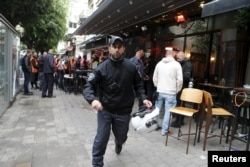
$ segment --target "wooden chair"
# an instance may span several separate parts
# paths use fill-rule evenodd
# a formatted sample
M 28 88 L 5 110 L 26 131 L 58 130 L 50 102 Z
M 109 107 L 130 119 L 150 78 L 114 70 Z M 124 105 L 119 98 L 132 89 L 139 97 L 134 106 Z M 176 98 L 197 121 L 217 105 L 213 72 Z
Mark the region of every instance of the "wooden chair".
M 228 142 L 228 139 L 231 126 L 232 126 L 232 128 L 229 146 L 229 151 L 231 148 L 231 146 L 234 128 L 235 117 L 232 113 L 228 111 L 223 108 L 214 108 L 213 105 L 213 101 L 212 97 L 210 93 L 206 91 L 203 91 L 204 98 L 202 110 L 203 112 L 202 116 L 204 118 L 199 121 L 201 121 L 199 126 L 198 141 L 199 143 L 200 139 L 200 136 L 203 123 L 203 121 L 204 119 L 206 123 L 205 126 L 204 138 L 203 147 L 203 151 L 205 151 L 206 147 L 207 139 L 209 138 L 216 137 L 220 137 L 220 145 L 221 143 L 222 137 L 224 133 L 224 127 L 221 127 L 221 130 L 220 135 L 216 135 L 215 133 L 209 133 L 209 129 L 211 125 L 213 117 L 217 116 L 226 117 L 230 117 L 232 121 L 229 123 L 228 124 L 229 127 L 228 128 L 226 138 L 227 136 L 226 142 Z M 223 120 L 228 121 L 227 119 L 223 119 Z M 224 125 L 225 127 L 225 124 Z
M 187 142 L 186 153 L 187 155 L 188 153 L 188 151 L 190 139 L 190 135 L 195 135 L 194 144 L 195 146 L 195 142 L 197 133 L 198 126 L 196 126 L 196 130 L 195 133 L 191 133 L 191 127 L 192 121 L 194 114 L 198 113 L 199 109 L 200 111 L 200 106 L 203 100 L 203 91 L 198 89 L 192 88 L 184 88 L 182 91 L 180 98 L 181 102 L 181 105 L 170 109 L 170 113 L 169 126 L 170 128 L 171 117 L 172 113 L 177 114 L 188 117 L 189 118 L 189 122 L 188 124 L 189 126 L 187 134 L 183 134 L 181 130 L 181 126 L 179 127 L 178 132 L 178 136 L 176 137 L 173 135 L 170 136 L 176 138 L 179 140 L 181 140 Z M 187 140 L 184 140 L 184 139 L 180 137 L 184 135 L 186 135 L 188 136 Z M 166 134 L 166 141 L 165 145 L 167 145 L 168 139 L 169 134 Z M 194 107 L 193 109 L 190 104 L 192 104 L 196 105 L 195 109 Z M 185 103 L 188 102 L 189 104 L 184 106 L 184 102 Z

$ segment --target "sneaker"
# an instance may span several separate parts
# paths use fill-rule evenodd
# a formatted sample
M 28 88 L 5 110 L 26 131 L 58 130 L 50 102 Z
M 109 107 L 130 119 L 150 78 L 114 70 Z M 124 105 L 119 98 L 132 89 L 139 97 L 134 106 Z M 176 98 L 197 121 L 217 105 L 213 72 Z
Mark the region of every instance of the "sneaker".
M 33 93 L 31 92 L 25 92 L 24 95 L 33 95 Z
M 46 97 L 50 98 L 55 98 L 57 96 L 51 95 Z
M 166 136 L 167 135 L 171 136 L 173 133 L 172 131 L 169 131 L 163 134 L 162 135 L 162 136 Z
M 115 149 L 116 154 L 120 154 L 120 153 L 122 149 L 122 145 L 116 144 Z

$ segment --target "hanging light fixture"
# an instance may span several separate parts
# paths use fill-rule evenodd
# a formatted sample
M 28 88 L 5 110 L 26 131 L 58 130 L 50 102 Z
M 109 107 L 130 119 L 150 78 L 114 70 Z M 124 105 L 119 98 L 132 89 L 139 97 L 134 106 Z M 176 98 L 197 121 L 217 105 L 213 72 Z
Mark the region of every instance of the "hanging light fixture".
M 173 47 L 165 47 L 165 50 L 169 51 L 173 51 Z
M 182 14 L 175 16 L 175 19 L 177 23 L 182 23 L 186 21 L 186 19 L 184 15 Z
M 147 26 L 145 25 L 141 27 L 142 32 L 143 31 L 147 31 Z

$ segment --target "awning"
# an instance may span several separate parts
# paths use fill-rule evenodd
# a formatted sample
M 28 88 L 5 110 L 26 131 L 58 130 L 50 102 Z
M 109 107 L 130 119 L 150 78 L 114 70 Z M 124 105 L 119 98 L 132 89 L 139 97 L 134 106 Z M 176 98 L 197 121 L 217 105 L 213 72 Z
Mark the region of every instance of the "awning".
M 117 31 L 136 24 L 150 19 L 155 17 L 164 15 L 168 17 L 167 14 L 169 13 L 173 13 L 177 14 L 177 9 L 184 8 L 192 3 L 201 3 L 196 0 L 137 0 L 105 0 L 102 4 L 92 15 L 88 17 L 84 23 L 74 32 L 74 35 L 78 35 L 101 34 L 110 34 Z M 168 16 L 172 19 L 174 17 Z M 190 9 L 190 13 L 193 11 Z
M 88 43 L 94 42 L 104 38 L 106 38 L 106 36 L 102 35 L 96 35 L 98 36 L 94 36 L 78 44 L 80 46 L 86 45 Z
M 69 46 L 66 48 L 60 50 L 60 52 L 68 52 L 66 51 L 71 52 L 74 48 L 76 46 L 70 45 L 72 46 Z
M 103 35 L 98 35 L 96 36 L 95 36 L 78 44 L 78 45 L 80 48 L 81 49 L 93 49 L 98 48 L 107 47 L 107 36 Z
M 202 17 L 206 17 L 231 11 L 250 6 L 250 0 L 216 0 L 209 3 L 205 4 L 202 10 Z

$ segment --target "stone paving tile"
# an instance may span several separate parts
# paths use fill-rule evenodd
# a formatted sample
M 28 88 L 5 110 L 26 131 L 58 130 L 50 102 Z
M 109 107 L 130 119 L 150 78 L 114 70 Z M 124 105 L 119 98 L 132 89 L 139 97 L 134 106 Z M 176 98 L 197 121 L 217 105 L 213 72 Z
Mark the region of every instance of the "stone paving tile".
M 25 163 L 17 164 L 16 167 L 31 167 L 31 162 L 29 162 Z
M 41 98 L 41 92 L 35 90 L 33 96 L 25 96 L 21 94 L 18 95 L 13 105 L 4 113 L 0 119 L 0 167 L 21 167 L 22 164 L 31 164 L 32 167 L 91 167 L 91 161 L 92 145 L 96 131 L 96 113 L 84 99 L 82 95 L 66 94 L 62 90 L 53 90 L 57 98 Z M 105 167 L 171 167 L 191 167 L 195 166 L 200 167 L 207 167 L 207 151 L 202 151 L 202 137 L 200 143 L 196 143 L 196 147 L 192 145 L 194 137 L 191 137 L 189 149 L 189 154 L 185 155 L 186 143 L 170 137 L 167 146 L 165 146 L 165 137 L 162 137 L 160 131 L 154 131 L 150 133 L 138 133 L 131 128 L 128 134 L 128 139 L 124 146 L 120 155 L 116 155 L 114 151 L 115 147 L 114 142 L 114 136 L 111 134 L 104 159 Z M 219 144 L 219 138 L 213 138 L 208 140 L 207 146 L 207 150 L 228 150 L 228 144 L 223 140 L 222 144 Z M 234 141 L 233 146 L 235 149 L 244 148 L 240 142 Z M 177 129 L 173 127 L 174 135 L 177 135 Z M 138 106 L 136 102 L 133 112 L 135 112 Z M 187 128 L 184 125 L 184 130 Z

